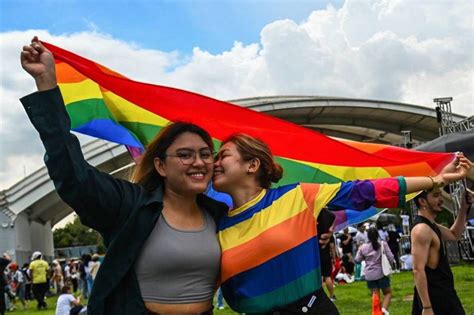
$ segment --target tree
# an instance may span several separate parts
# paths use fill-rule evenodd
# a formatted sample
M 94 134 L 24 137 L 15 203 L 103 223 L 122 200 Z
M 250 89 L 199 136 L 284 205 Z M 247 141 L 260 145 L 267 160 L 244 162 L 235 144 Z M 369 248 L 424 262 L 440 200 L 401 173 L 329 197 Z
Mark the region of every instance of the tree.
M 105 247 L 101 235 L 96 231 L 83 225 L 80 221 L 79 217 L 76 217 L 73 222 L 68 223 L 64 228 L 57 229 L 53 231 L 54 247 L 58 248 L 80 246 L 94 245 L 98 245 L 98 249 L 99 253 L 103 253 L 105 251 Z

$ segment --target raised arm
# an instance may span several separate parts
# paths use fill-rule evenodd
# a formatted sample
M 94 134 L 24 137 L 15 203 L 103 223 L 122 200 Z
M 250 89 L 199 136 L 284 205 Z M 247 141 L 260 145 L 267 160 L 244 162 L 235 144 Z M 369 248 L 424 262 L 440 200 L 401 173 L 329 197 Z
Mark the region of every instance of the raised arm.
M 35 80 L 39 91 L 21 99 L 25 109 L 31 121 L 38 132 L 46 150 L 45 161 L 50 177 L 53 181 L 57 191 L 61 198 L 78 213 L 83 223 L 101 232 L 107 232 L 125 219 L 131 211 L 133 202 L 140 190 L 137 186 L 125 181 L 116 179 L 105 173 L 100 172 L 86 162 L 83 156 L 78 139 L 70 133 L 70 119 L 65 108 L 61 94 L 56 82 L 54 59 L 52 53 L 45 48 L 35 36 L 30 45 L 24 46 L 21 55 L 21 65 Z
M 21 64 L 24 70 L 31 75 L 34 79 L 38 89 L 38 91 L 45 91 L 57 87 L 54 58 L 51 52 L 42 45 L 36 36 L 32 40 L 30 45 L 24 45 L 21 54 Z
M 465 178 L 472 166 L 472 162 L 465 157 L 462 153 L 457 153 L 455 159 L 449 164 L 435 177 L 403 177 L 379 179 L 373 180 L 353 181 L 343 182 L 335 195 L 328 203 L 328 208 L 332 210 L 343 209 L 364 210 L 374 206 L 380 208 L 390 208 L 403 207 L 405 202 L 405 194 L 424 190 L 429 190 Z
M 448 184 L 465 178 L 473 164 L 470 160 L 465 157 L 463 153 L 457 152 L 454 160 L 445 167 L 443 169 L 439 174 L 433 177 L 425 176 L 427 177 L 407 177 L 406 180 L 407 189 L 407 193 L 417 192 L 423 190 L 431 190 L 431 189 L 444 186 Z
M 405 204 L 406 184 L 404 177 L 397 177 L 398 178 L 375 179 L 377 180 L 350 181 L 341 183 L 340 188 L 329 202 L 327 206 L 332 210 L 346 209 L 361 210 L 361 211 L 369 208 L 373 206 L 380 208 L 392 208 L 401 207 Z
M 464 196 L 463 196 L 459 212 L 454 223 L 449 229 L 442 225 L 437 224 L 441 231 L 443 240 L 458 240 L 460 239 L 465 228 L 466 221 L 468 212 L 472 205 L 473 199 L 473 193 L 466 191 Z

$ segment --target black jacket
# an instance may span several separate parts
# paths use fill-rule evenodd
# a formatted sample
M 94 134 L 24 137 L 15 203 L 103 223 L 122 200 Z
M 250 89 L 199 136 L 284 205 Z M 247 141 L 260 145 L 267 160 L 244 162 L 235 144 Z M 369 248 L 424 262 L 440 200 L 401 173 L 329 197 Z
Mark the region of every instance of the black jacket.
M 5 278 L 5 274 L 4 273 L 7 266 L 9 265 L 11 261 L 5 258 L 1 257 L 0 258 L 0 293 L 4 293 L 4 289 L 7 284 L 7 282 Z M 3 295 L 0 295 L 1 298 L 4 298 Z
M 88 315 L 105 314 L 119 315 L 123 314 L 138 315 L 147 313 L 141 295 L 133 265 L 139 254 L 142 246 L 155 226 L 163 207 L 162 199 L 163 191 L 161 186 L 151 193 L 140 186 L 125 180 L 117 179 L 92 167 L 84 159 L 79 142 L 75 136 L 70 133 L 70 121 L 59 88 L 34 93 L 20 99 L 28 115 L 39 134 L 46 150 L 45 161 L 50 176 L 60 197 L 79 215 L 82 223 L 100 232 L 107 247 L 107 253 L 95 280 L 88 306 Z M 216 221 L 227 209 L 226 205 L 200 194 L 197 199 L 198 204 L 212 215 Z

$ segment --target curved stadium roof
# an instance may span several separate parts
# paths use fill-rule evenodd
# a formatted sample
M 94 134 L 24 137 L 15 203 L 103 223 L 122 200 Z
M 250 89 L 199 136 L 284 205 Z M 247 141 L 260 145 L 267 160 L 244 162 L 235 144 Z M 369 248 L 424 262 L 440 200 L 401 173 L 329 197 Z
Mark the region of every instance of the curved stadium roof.
M 425 142 L 438 137 L 438 126 L 435 110 L 421 106 L 394 102 L 332 97 L 306 96 L 270 96 L 249 98 L 234 100 L 230 102 L 317 130 L 327 135 L 359 141 L 395 144 L 402 143 L 401 130 L 411 130 L 414 142 Z M 30 220 L 44 223 L 51 220 L 52 226 L 69 214 L 72 210 L 61 201 L 56 193 L 44 166 L 4 191 L 0 191 L 0 210 L 13 220 L 20 213 L 24 211 L 28 214 Z M 96 140 L 83 145 L 82 149 L 88 162 L 106 172 L 113 173 L 119 177 L 126 177 L 128 173 L 127 166 L 132 162 L 124 147 L 101 140 Z M 464 116 L 452 115 L 455 121 L 463 120 Z
M 400 144 L 404 140 L 401 131 L 409 129 L 412 133 L 412 137 L 415 142 L 425 142 L 438 137 L 438 125 L 435 109 L 417 105 L 387 101 L 347 98 L 315 96 L 271 96 L 269 97 L 258 97 L 234 100 L 230 102 L 278 117 L 318 131 L 330 136 L 365 142 L 375 142 L 389 144 Z M 462 120 L 465 116 L 453 114 L 455 122 Z

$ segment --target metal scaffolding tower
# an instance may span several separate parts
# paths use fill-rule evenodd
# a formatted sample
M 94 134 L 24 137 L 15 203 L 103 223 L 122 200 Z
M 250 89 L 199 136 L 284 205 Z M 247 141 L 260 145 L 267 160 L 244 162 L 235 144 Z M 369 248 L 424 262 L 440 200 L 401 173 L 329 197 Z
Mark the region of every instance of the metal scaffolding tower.
M 403 147 L 409 149 L 410 149 L 413 147 L 413 143 L 411 130 L 403 130 L 401 131 L 403 138 Z
M 452 97 L 446 97 L 442 98 L 436 98 L 433 100 L 436 104 L 436 108 L 437 119 L 439 126 L 439 132 L 440 136 L 452 133 L 470 130 L 474 128 L 474 117 L 472 116 L 456 123 L 453 118 L 451 106 Z M 460 181 L 449 184 L 449 191 L 453 204 L 453 214 L 455 220 L 458 215 L 466 189 L 466 180 Z M 466 260 L 474 260 L 474 249 L 472 241 L 468 234 L 467 230 L 464 230 L 463 236 L 459 242 L 461 257 Z
M 440 136 L 451 133 L 455 132 L 453 127 L 455 123 L 454 122 L 451 107 L 451 101 L 454 99 L 451 97 L 445 97 L 443 98 L 435 98 L 433 101 L 437 104 L 435 109 L 437 116 L 437 121 L 439 125 L 439 132 Z

